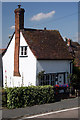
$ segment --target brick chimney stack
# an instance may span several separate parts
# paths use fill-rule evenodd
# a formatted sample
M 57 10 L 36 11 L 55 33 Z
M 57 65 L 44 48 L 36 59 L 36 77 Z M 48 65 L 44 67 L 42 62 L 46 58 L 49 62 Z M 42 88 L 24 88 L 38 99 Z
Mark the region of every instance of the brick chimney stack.
M 17 9 L 15 9 L 14 13 L 15 11 L 15 44 L 14 57 L 14 76 L 20 76 L 19 69 L 19 55 L 20 41 L 20 29 L 24 29 L 24 13 L 25 11 L 22 7 L 21 9 L 21 4 L 20 6 L 19 4 Z
M 68 39 L 67 41 L 67 45 L 70 46 L 71 46 L 71 39 Z

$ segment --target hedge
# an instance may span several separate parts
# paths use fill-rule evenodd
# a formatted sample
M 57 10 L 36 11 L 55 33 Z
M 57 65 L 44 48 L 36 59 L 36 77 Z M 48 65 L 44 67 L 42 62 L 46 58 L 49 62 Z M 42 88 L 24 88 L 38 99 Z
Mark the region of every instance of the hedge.
M 2 105 L 3 107 L 7 107 L 7 94 L 6 90 L 2 88 L 1 93 L 2 91 Z
M 31 86 L 27 87 L 22 87 L 8 88 L 5 89 L 6 92 L 4 93 L 7 93 L 7 99 L 6 98 L 5 96 L 5 101 L 7 100 L 7 108 L 11 109 L 12 108 L 19 108 L 27 106 L 38 105 L 47 103 L 51 103 L 55 101 L 54 96 L 54 90 L 53 86 Z

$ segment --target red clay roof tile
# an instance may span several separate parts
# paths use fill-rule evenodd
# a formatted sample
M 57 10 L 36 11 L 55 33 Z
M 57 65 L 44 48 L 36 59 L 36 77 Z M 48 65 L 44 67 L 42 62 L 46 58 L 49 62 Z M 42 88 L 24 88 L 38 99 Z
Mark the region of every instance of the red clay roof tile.
M 60 34 L 59 31 L 55 30 L 43 30 L 29 29 L 25 29 L 21 31 L 23 32 L 22 33 L 25 39 L 33 53 L 36 57 L 38 59 L 51 59 L 62 60 L 66 60 L 73 59 L 68 50 L 68 48 L 66 44 Z

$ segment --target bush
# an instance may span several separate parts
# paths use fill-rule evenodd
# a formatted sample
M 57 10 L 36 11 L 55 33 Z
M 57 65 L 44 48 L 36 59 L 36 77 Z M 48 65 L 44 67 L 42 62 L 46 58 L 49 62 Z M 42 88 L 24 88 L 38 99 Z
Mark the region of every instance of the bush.
M 7 94 L 5 89 L 3 89 L 0 91 L 2 94 L 2 105 L 3 107 L 7 107 Z
M 54 102 L 54 90 L 53 86 L 31 86 L 27 87 L 22 87 L 8 88 L 6 89 L 7 95 L 7 106 L 9 109 L 12 108 L 18 108 L 27 106 L 38 105 L 47 103 L 51 103 Z
M 71 86 L 75 89 L 76 89 L 80 90 L 80 68 L 79 67 L 75 67 L 75 64 L 73 67 L 73 75 L 71 77 Z

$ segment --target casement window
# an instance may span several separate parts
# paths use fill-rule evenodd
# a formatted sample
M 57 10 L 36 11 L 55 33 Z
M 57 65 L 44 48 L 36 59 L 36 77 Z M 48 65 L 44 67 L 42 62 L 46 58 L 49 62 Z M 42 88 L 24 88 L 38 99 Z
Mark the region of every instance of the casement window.
M 65 84 L 65 73 L 50 73 L 42 75 L 40 79 L 39 80 L 39 85 L 43 85 L 41 86 L 46 85 L 53 85 L 51 86 L 58 84 L 60 85 Z
M 24 57 L 22 56 L 26 57 L 27 55 L 27 46 L 20 46 L 20 57 Z
M 44 76 L 43 74 L 39 80 L 39 85 L 52 85 L 53 86 L 55 81 L 54 80 L 54 74 L 44 74 Z

